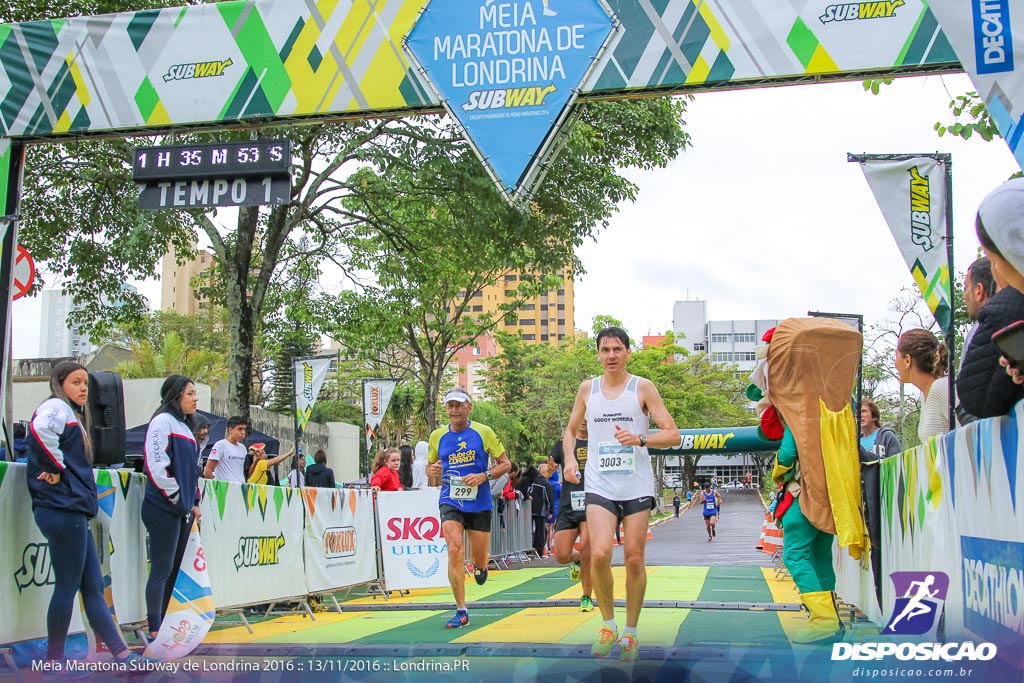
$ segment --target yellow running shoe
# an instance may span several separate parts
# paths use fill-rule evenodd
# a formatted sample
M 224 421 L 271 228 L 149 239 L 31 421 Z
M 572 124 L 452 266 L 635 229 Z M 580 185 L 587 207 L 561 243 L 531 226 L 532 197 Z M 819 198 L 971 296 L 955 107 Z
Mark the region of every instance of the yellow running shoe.
M 581 566 L 579 562 L 571 562 L 569 570 L 569 576 L 571 580 L 575 582 L 580 581 L 581 575 Z
M 603 625 L 599 632 L 599 637 L 597 642 L 593 645 L 591 650 L 592 656 L 600 658 L 609 656 L 614 645 L 618 639 L 618 635 L 617 630 L 613 630 Z
M 621 640 L 621 649 L 619 657 L 619 661 L 626 662 L 632 662 L 637 660 L 639 656 L 639 647 L 637 639 L 633 634 L 624 634 Z

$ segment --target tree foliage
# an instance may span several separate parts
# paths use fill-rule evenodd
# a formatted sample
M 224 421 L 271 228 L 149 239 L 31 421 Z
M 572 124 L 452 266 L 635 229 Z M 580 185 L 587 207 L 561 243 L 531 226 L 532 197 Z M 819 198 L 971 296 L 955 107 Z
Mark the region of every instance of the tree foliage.
M 162 338 L 162 343 L 158 346 L 145 339 L 131 346 L 132 360 L 119 363 L 114 369 L 127 378 L 153 378 L 166 377 L 173 374 L 180 374 L 200 383 L 213 384 L 225 378 L 227 373 L 222 355 L 210 350 L 193 348 L 185 344 L 176 332 L 169 332 Z

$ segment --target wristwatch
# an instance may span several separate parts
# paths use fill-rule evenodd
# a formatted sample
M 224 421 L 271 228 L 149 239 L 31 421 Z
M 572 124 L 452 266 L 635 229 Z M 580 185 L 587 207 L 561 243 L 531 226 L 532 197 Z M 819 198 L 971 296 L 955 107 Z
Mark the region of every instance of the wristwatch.
M 640 435 L 639 439 L 640 441 L 640 446 L 642 447 L 646 447 L 648 440 L 648 439 L 647 435 Z
M 485 477 L 488 481 L 492 479 L 490 470 L 486 470 L 485 473 Z

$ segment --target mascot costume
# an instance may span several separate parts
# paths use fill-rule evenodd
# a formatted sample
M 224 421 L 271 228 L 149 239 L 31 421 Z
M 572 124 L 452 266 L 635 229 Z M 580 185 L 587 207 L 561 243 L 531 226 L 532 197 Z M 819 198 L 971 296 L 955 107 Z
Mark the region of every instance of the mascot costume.
M 758 348 L 759 364 L 750 378 L 754 385 L 748 389 L 748 398 L 761 401 L 761 428 L 767 438 L 782 439 L 772 477 L 783 489 L 774 514 L 785 532 L 783 560 L 799 591 L 801 599 L 809 614 L 809 623 L 792 639 L 798 643 L 810 643 L 840 638 L 844 629 L 838 614 L 834 593 L 836 579 L 832 561 L 832 546 L 835 538 L 857 559 L 870 548 L 861 510 L 860 468 L 857 429 L 851 405 L 862 348 L 862 335 L 849 325 L 829 318 L 787 319 L 763 337 L 769 346 Z

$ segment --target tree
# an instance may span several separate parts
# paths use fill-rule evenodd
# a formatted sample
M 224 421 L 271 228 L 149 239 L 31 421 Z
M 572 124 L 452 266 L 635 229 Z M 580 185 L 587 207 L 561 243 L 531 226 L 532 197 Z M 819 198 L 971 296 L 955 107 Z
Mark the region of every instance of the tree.
M 169 332 L 164 337 L 161 346 L 155 346 L 147 339 L 131 346 L 133 360 L 120 363 L 113 369 L 127 378 L 152 378 L 165 377 L 175 374 L 181 374 L 197 382 L 213 384 L 223 379 L 226 375 L 223 356 L 213 351 L 192 348 L 182 342 L 177 333 Z
M 573 253 L 578 244 L 604 226 L 620 201 L 635 198 L 636 187 L 618 171 L 627 166 L 647 168 L 664 164 L 688 143 L 681 126 L 682 101 L 664 98 L 618 103 L 588 103 L 567 136 L 566 149 L 552 165 L 546 184 L 522 212 L 509 207 L 446 119 L 421 120 L 417 135 L 396 141 L 389 156 L 374 156 L 374 163 L 361 170 L 358 190 L 345 199 L 351 211 L 368 217 L 361 234 L 351 241 L 350 267 L 375 275 L 339 298 L 335 336 L 353 353 L 376 360 L 389 355 L 389 350 L 402 349 L 408 355 L 388 364 L 397 372 L 413 374 L 423 390 L 428 426 L 437 425 L 436 407 L 446 369 L 454 354 L 514 315 L 527 299 L 557 286 L 559 280 L 583 269 Z M 474 314 L 471 305 L 484 288 L 510 272 L 532 277 L 519 277 L 515 298 L 495 315 Z M 401 237 L 379 240 L 380 220 L 402 226 Z
M 521 448 L 531 453 L 547 453 L 550 447 L 563 435 L 580 382 L 601 372 L 592 343 L 576 340 L 557 349 L 546 345 L 529 344 L 516 335 L 500 333 L 497 337 L 502 353 L 488 361 L 484 383 L 487 395 L 492 397 L 501 411 L 515 419 L 521 426 Z

